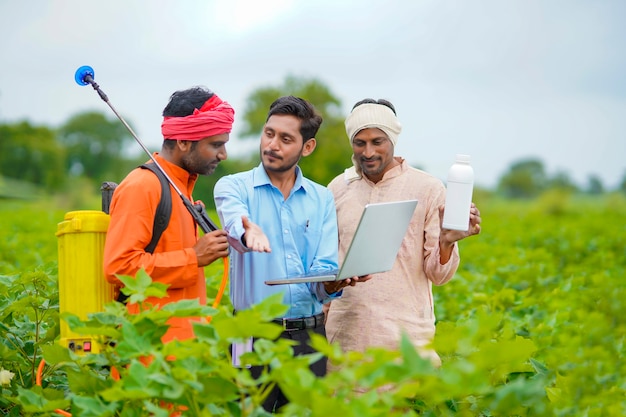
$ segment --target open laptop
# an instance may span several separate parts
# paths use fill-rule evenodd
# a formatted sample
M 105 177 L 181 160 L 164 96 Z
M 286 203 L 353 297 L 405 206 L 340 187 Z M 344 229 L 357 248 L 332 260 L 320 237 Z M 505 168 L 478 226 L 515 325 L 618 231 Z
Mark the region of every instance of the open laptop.
M 391 270 L 417 204 L 417 200 L 407 200 L 402 201 L 366 204 L 352 241 L 347 252 L 341 268 L 337 271 L 325 271 L 318 273 L 264 281 L 268 285 L 273 285 L 332 281 L 382 272 Z

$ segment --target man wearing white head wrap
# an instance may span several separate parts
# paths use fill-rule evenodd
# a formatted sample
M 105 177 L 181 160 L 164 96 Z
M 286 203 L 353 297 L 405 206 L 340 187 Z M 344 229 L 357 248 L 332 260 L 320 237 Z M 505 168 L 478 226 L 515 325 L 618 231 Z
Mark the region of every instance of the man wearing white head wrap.
M 356 107 L 346 119 L 345 124 L 347 134 L 351 143 L 357 133 L 366 128 L 378 128 L 384 132 L 395 147 L 397 143 L 398 137 L 401 132 L 402 127 L 393 110 L 388 106 L 375 103 L 365 103 Z
M 335 200 L 339 230 L 339 259 L 342 263 L 357 226 L 358 221 L 366 204 L 411 199 L 418 199 L 418 204 L 392 270 L 384 273 L 374 274 L 367 284 L 343 289 L 343 297 L 332 301 L 327 310 L 327 339 L 339 343 L 344 351 L 363 351 L 372 346 L 397 349 L 402 332 L 406 332 L 420 352 L 436 364 L 440 363 L 438 355 L 429 346 L 434 336 L 435 326 L 432 285 L 441 285 L 451 280 L 460 262 L 457 241 L 480 232 L 480 213 L 472 202 L 469 231 L 465 232 L 442 229 L 440 219 L 443 213 L 445 198 L 445 189 L 441 181 L 423 171 L 410 167 L 402 157 L 394 157 L 394 149 L 401 131 L 401 125 L 392 104 L 385 100 L 364 99 L 356 104 L 344 123 L 353 151 L 353 165 L 329 184 Z M 384 228 L 384 218 L 380 226 Z
M 397 118 L 395 112 L 391 107 L 374 102 L 369 101 L 354 107 L 350 115 L 346 118 L 345 125 L 347 134 L 351 145 L 356 134 L 364 129 L 371 128 L 376 128 L 383 132 L 395 147 L 402 128 L 400 123 Z M 353 167 L 347 169 L 345 173 L 347 181 L 359 178 L 362 173 L 359 164 L 355 161 L 353 156 Z

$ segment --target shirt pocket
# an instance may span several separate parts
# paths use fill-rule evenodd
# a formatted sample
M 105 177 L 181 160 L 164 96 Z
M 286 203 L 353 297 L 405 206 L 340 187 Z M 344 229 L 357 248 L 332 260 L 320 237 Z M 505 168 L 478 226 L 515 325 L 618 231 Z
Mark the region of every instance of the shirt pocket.
M 295 237 L 297 242 L 298 248 L 301 258 L 303 261 L 304 270 L 307 271 L 312 264 L 319 247 L 322 234 L 321 231 L 314 230 L 310 227 L 304 227 L 300 229 L 301 232 Z

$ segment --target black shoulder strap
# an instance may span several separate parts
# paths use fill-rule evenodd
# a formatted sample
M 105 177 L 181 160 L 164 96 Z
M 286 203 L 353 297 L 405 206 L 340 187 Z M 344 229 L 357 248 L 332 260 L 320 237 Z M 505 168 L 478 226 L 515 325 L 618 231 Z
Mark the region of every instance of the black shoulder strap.
M 107 181 L 102 183 L 100 190 L 101 190 L 101 201 L 102 211 L 107 214 L 109 214 L 110 206 L 113 193 L 118 184 L 114 182 Z
M 145 249 L 146 251 L 152 254 L 162 234 L 168 226 L 170 220 L 172 209 L 172 202 L 170 185 L 163 173 L 158 169 L 154 163 L 148 163 L 140 166 L 142 168 L 150 170 L 158 177 L 161 184 L 161 198 L 156 211 L 153 226 L 153 233 L 151 241 Z
M 145 249 L 146 251 L 152 254 L 162 234 L 168 226 L 170 220 L 172 208 L 171 190 L 168 181 L 160 170 L 152 163 L 146 163 L 139 167 L 150 170 L 156 175 L 160 182 L 161 186 L 161 198 L 157 207 L 153 224 L 153 233 L 151 241 Z M 111 182 L 104 182 L 101 187 L 102 195 L 102 211 L 109 214 L 109 208 L 113 192 L 116 188 L 118 184 Z M 120 303 L 126 304 L 128 297 L 120 291 L 116 299 Z

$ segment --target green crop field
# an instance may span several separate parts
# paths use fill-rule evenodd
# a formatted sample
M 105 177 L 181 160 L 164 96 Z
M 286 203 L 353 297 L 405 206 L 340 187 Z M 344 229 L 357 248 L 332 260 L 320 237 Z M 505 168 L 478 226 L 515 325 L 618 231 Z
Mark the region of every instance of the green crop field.
M 434 289 L 437 330 L 435 345 L 444 363 L 438 370 L 416 357 L 411 347 L 405 345 L 398 353 L 373 350 L 363 355 L 342 355 L 335 347 L 316 341 L 320 350 L 345 366 L 344 370 L 317 381 L 306 373 L 306 365 L 288 356 L 282 344 L 259 344 L 255 363 L 271 363 L 276 370 L 267 377 L 287 388 L 292 402 L 281 415 L 345 416 L 626 416 L 626 302 L 626 199 L 623 195 L 579 196 L 552 191 L 533 201 L 514 201 L 484 197 L 477 200 L 483 219 L 481 235 L 460 242 L 461 265 L 452 282 Z M 195 411 L 188 415 L 262 415 L 258 409 L 258 393 L 241 373 L 228 366 L 227 344 L 251 333 L 271 336 L 264 326 L 279 306 L 261 306 L 245 317 L 232 317 L 227 308 L 218 309 L 213 322 L 202 331 L 198 341 L 177 347 L 175 362 L 156 361 L 148 367 L 133 367 L 133 361 L 141 354 L 158 358 L 173 353 L 165 347 L 148 345 L 142 332 L 119 334 L 112 330 L 125 319 L 123 329 L 140 328 L 143 324 L 112 310 L 91 325 L 91 330 L 120 338 L 116 355 L 95 355 L 90 359 L 61 352 L 58 343 L 57 242 L 55 231 L 65 212 L 40 202 L 0 201 L 0 372 L 10 372 L 14 377 L 1 379 L 0 411 L 9 415 L 52 415 L 58 407 L 76 415 L 169 415 L 156 407 L 163 399 Z M 133 378 L 131 373 L 114 383 L 107 375 L 107 365 L 121 363 L 144 376 Z M 222 275 L 222 262 L 207 269 L 209 295 L 213 297 Z M 35 383 L 36 367 L 43 355 L 52 366 L 46 371 L 42 388 Z M 369 388 L 372 393 L 358 396 L 351 392 L 355 386 Z M 161 318 L 145 316 L 158 325 Z M 389 391 L 380 387 L 394 385 Z

